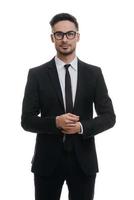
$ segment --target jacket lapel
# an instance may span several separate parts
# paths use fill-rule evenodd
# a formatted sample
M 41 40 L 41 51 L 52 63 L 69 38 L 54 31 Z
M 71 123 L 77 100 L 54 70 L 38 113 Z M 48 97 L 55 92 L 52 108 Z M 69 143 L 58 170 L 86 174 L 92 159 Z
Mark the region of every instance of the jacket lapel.
M 61 88 L 59 79 L 58 74 L 56 67 L 55 61 L 54 58 L 50 61 L 49 71 L 50 83 L 52 83 L 53 87 L 54 87 L 54 91 L 57 93 L 57 97 L 58 97 L 60 103 L 64 110 L 65 111 L 63 100 L 63 98 Z
M 78 105 L 79 107 L 79 102 L 80 96 L 82 93 L 82 89 L 81 85 L 82 81 L 82 75 L 83 73 L 82 68 L 82 64 L 80 60 L 78 58 L 78 74 L 77 83 L 76 94 L 75 99 L 73 112 L 75 113 L 77 110 Z

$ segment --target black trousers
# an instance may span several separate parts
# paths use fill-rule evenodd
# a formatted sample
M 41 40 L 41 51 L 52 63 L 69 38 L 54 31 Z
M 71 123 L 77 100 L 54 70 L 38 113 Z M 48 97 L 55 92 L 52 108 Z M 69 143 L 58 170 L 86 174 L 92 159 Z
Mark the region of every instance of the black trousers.
M 35 200 L 59 200 L 60 198 L 62 187 L 65 180 L 67 185 L 68 186 L 69 194 L 68 196 L 69 200 L 93 200 L 94 194 L 94 190 L 96 174 L 91 175 L 87 176 L 82 170 L 80 167 L 76 157 L 74 151 L 70 152 L 67 152 L 63 151 L 62 159 L 60 161 L 57 167 L 53 173 L 49 176 L 42 176 L 35 174 L 34 174 L 35 194 Z

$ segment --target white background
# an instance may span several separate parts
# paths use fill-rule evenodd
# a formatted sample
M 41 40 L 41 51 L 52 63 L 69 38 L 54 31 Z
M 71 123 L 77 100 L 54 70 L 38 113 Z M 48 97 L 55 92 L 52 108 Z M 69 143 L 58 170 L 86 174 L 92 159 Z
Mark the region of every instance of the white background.
M 31 0 L 3 0 L 0 4 L 0 114 L 0 199 L 6 200 L 10 199 L 17 200 L 34 200 L 34 194 L 33 175 L 30 171 L 31 166 L 30 162 L 33 154 L 35 139 L 36 134 L 24 132 L 20 125 L 21 107 L 28 70 L 30 68 L 41 64 L 52 58 L 55 54 L 54 47 L 50 39 L 50 33 L 49 20 L 56 14 L 60 12 L 68 12 L 74 15 L 79 20 L 81 38 L 77 50 L 77 54 L 80 59 L 91 64 L 97 65 L 101 67 L 108 87 L 109 93 L 112 99 L 117 117 L 117 122 L 114 128 L 96 136 L 96 143 L 98 155 L 100 172 L 96 178 L 95 200 L 129 200 L 134 199 L 133 187 L 134 187 L 134 158 L 133 154 L 134 150 L 134 131 L 133 127 L 134 121 L 133 115 L 134 109 L 133 104 L 134 100 L 133 93 L 133 79 L 134 75 L 133 71 L 134 63 L 134 8 L 131 0 L 88 0 L 78 2 L 78 0 L 59 1 Z M 61 199 L 67 200 L 67 188 L 64 184 Z

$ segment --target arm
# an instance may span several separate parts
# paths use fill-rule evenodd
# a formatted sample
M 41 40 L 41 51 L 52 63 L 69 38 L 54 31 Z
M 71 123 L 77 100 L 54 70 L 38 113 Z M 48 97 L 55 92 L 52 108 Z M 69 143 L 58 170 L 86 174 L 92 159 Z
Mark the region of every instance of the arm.
M 97 113 L 97 117 L 94 117 L 96 118 L 81 121 L 81 123 L 83 127 L 83 136 L 84 138 L 88 138 L 93 136 L 106 130 L 114 126 L 115 122 L 115 114 L 113 108 L 112 102 L 108 94 L 108 91 L 100 68 L 97 75 L 97 77 L 94 101 L 96 113 Z
M 57 127 L 56 126 L 56 120 L 55 116 L 49 117 L 41 117 L 37 116 L 40 114 L 40 106 L 38 90 L 38 82 L 34 73 L 32 70 L 29 70 L 28 78 L 25 90 L 22 109 L 21 124 L 24 129 L 24 130 L 32 132 L 44 133 L 45 132 L 55 134 L 59 134 L 59 131 Z

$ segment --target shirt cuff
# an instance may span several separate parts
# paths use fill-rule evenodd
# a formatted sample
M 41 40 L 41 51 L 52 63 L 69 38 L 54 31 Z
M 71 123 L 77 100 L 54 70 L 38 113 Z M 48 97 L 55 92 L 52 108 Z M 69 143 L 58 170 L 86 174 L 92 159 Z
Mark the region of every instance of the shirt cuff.
M 80 125 L 80 132 L 77 134 L 83 134 L 83 127 L 81 123 L 79 121 Z

